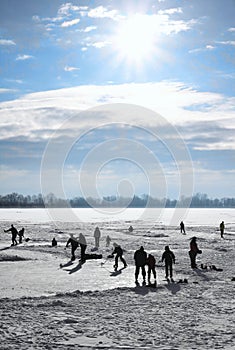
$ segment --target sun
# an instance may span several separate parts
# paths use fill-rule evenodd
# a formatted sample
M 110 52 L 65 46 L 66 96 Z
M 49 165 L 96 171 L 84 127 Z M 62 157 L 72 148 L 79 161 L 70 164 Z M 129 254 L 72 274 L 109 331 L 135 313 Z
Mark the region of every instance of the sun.
M 121 21 L 116 34 L 114 42 L 116 52 L 117 51 L 119 60 L 125 61 L 130 64 L 136 64 L 138 65 L 143 64 L 150 59 L 154 52 L 157 38 L 157 32 L 156 23 L 149 16 L 141 14 L 136 14 Z

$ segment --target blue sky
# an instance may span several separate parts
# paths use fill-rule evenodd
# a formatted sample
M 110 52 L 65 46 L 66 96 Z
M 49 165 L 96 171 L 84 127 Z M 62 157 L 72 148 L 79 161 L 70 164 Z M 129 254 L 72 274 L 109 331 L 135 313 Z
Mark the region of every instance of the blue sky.
M 138 194 L 148 193 L 154 196 L 175 198 L 180 195 L 199 192 L 206 193 L 211 197 L 234 197 L 235 151 L 234 133 L 235 125 L 235 0 L 186 0 L 108 1 L 0 0 L 0 101 L 1 195 L 15 191 L 24 194 L 41 193 L 41 180 L 49 176 L 42 164 L 45 155 L 47 142 L 58 145 L 58 151 L 65 145 L 71 145 L 63 160 L 55 162 L 60 155 L 55 149 L 54 159 L 49 166 L 53 178 L 62 177 L 65 196 L 89 195 Z M 102 110 L 102 106 L 115 104 L 140 105 L 139 112 L 122 115 L 117 113 L 116 106 L 107 113 Z M 181 156 L 176 152 L 184 143 L 186 148 Z M 155 117 L 143 111 L 143 107 L 157 113 Z M 184 182 L 188 182 L 188 188 L 181 187 Z M 157 115 L 162 117 L 164 129 Z

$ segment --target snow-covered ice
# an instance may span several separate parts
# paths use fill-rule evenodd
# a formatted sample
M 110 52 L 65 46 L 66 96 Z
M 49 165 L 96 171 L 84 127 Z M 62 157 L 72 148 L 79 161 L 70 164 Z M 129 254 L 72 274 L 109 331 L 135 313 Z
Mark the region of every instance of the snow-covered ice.
M 144 220 L 137 209 L 112 215 L 82 209 L 79 213 L 80 220 L 66 221 L 61 214 L 61 220 L 54 222 L 43 209 L 5 209 L 0 211 L 1 230 L 0 235 L 0 321 L 1 349 L 177 349 L 233 349 L 235 345 L 234 317 L 234 264 L 235 212 L 231 209 L 191 209 L 183 218 L 186 228 L 186 236 L 180 233 L 179 226 L 171 223 L 172 209 L 162 211 L 160 219 L 156 217 L 153 209 Z M 157 288 L 137 287 L 134 282 L 134 253 L 142 244 L 146 251 L 153 254 L 157 261 Z M 76 249 L 77 259 L 70 265 L 70 248 L 64 249 L 70 232 L 77 236 L 82 231 L 88 242 L 87 253 L 103 254 L 103 259 L 88 260 L 81 266 L 78 261 L 80 249 Z M 214 265 L 224 271 L 191 269 L 188 253 L 191 236 L 198 236 L 198 244 L 203 253 L 197 257 L 198 264 Z M 164 267 L 160 261 L 165 245 L 169 245 L 175 254 L 174 276 L 175 282 L 169 284 L 164 279 Z M 106 259 L 111 252 L 113 242 L 120 244 L 125 251 L 124 255 L 128 265 L 126 269 L 113 273 L 113 259 Z M 10 226 L 11 222 L 19 229 L 25 226 L 25 234 L 30 240 L 14 247 L 10 247 L 11 235 L 2 231 Z M 93 231 L 98 224 L 102 235 L 99 251 L 93 251 L 94 245 Z M 218 227 L 221 220 L 225 221 L 225 238 L 221 239 Z M 104 241 L 108 234 L 112 238 L 111 245 L 108 249 Z M 58 247 L 51 247 L 51 241 L 54 236 L 58 242 Z M 130 224 L 135 228 L 132 234 L 127 230 Z M 176 283 L 187 278 L 188 284 Z

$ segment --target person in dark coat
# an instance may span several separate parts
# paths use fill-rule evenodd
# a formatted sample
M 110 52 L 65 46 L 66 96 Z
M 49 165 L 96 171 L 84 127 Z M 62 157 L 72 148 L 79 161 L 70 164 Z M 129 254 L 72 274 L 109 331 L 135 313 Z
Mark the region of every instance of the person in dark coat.
M 148 267 L 148 283 L 151 284 L 150 277 L 151 279 L 151 271 L 154 277 L 154 283 L 156 283 L 156 268 L 155 270 L 156 261 L 155 257 L 153 255 L 149 254 L 147 258 L 146 263 Z
M 183 234 L 187 233 L 185 231 L 185 226 L 183 221 L 180 222 L 180 227 L 181 233 L 185 233 Z
M 119 257 L 122 262 L 124 266 L 125 269 L 127 266 L 127 264 L 124 258 L 123 257 L 123 250 L 120 245 L 119 245 L 115 243 L 113 244 L 114 248 L 114 249 L 111 255 L 112 256 L 114 256 L 116 254 L 115 258 L 115 262 L 114 267 L 116 271 L 118 267 L 118 258 L 119 260 Z
M 172 280 L 173 276 L 173 263 L 175 263 L 175 257 L 174 253 L 170 250 L 169 246 L 165 246 L 165 250 L 163 254 L 162 255 L 162 262 L 165 262 L 165 267 L 166 279 L 168 279 L 169 275 L 169 271 L 170 273 L 170 277 Z
M 79 242 L 81 250 L 81 261 L 83 264 L 86 260 L 85 253 L 87 247 L 87 243 L 85 237 L 81 232 L 79 235 Z
M 21 231 L 20 229 L 18 233 L 19 237 L 19 243 L 22 243 L 22 237 L 24 237 L 24 230 L 26 229 L 22 228 Z
M 94 231 L 95 245 L 96 248 L 99 248 L 99 240 L 100 242 L 101 233 L 99 227 L 97 226 Z
M 56 247 L 57 245 L 57 239 L 56 241 L 55 236 L 52 240 L 52 247 Z
M 78 247 L 79 244 L 77 240 L 73 235 L 74 234 L 70 234 L 70 238 L 68 240 L 66 244 L 66 248 L 65 246 L 66 249 L 70 244 L 71 246 L 71 261 L 74 261 L 75 259 L 75 252 Z
M 13 224 L 10 226 L 12 227 L 7 230 L 4 230 L 4 232 L 11 232 L 12 236 L 12 244 L 11 244 L 12 246 L 17 245 L 17 243 L 16 239 L 18 232 L 16 228 L 15 228 Z
M 138 279 L 140 268 L 141 270 L 143 279 L 143 283 L 146 283 L 146 274 L 145 267 L 147 259 L 147 254 L 144 250 L 143 246 L 142 245 L 138 250 L 136 250 L 134 254 L 135 266 L 136 266 L 135 271 L 135 281 L 137 285 L 138 283 Z
M 223 220 L 220 224 L 220 228 L 221 238 L 223 238 L 225 226 L 224 222 Z
M 197 268 L 196 262 L 196 258 L 197 254 L 201 254 L 203 252 L 198 248 L 197 241 L 196 243 L 197 238 L 196 237 L 192 237 L 191 241 L 190 242 L 190 249 L 189 254 L 191 262 L 191 267 L 193 268 Z

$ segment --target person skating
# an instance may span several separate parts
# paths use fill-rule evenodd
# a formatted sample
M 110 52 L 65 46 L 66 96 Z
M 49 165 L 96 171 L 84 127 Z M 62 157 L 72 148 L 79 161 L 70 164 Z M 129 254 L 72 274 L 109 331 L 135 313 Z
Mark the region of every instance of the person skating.
M 187 233 L 185 231 L 185 226 L 183 221 L 180 222 L 180 227 L 181 233 L 185 233 L 183 234 Z
M 86 260 L 85 253 L 87 246 L 87 244 L 85 236 L 81 233 L 79 235 L 79 242 L 81 250 L 81 261 L 83 264 Z
M 70 237 L 67 242 L 65 248 L 67 248 L 70 244 L 71 246 L 71 261 L 74 261 L 75 259 L 75 252 L 78 247 L 79 244 L 77 239 L 72 235 L 74 234 L 70 234 Z
M 96 248 L 99 248 L 99 240 L 100 242 L 101 233 L 99 227 L 97 226 L 94 231 L 95 245 Z
M 19 243 L 22 243 L 22 237 L 24 237 L 24 230 L 26 229 L 22 228 L 21 231 L 20 229 L 18 233 L 19 237 Z
M 173 263 L 175 263 L 175 257 L 174 253 L 170 250 L 169 246 L 165 246 L 165 250 L 162 255 L 162 262 L 165 262 L 165 269 L 166 279 L 170 278 L 169 277 L 169 271 L 170 273 L 170 277 L 172 281 L 173 279 Z
M 197 238 L 196 237 L 192 237 L 191 241 L 190 242 L 190 249 L 189 254 L 191 262 L 191 267 L 193 268 L 197 268 L 196 259 L 197 254 L 201 254 L 203 252 L 198 248 L 197 241 L 196 243 Z
M 224 222 L 223 220 L 220 224 L 220 228 L 221 238 L 223 238 L 225 226 Z
M 119 257 L 120 259 L 123 264 L 125 269 L 127 266 L 127 264 L 124 258 L 123 257 L 123 250 L 120 245 L 119 245 L 115 243 L 113 245 L 114 249 L 111 255 L 112 256 L 114 256 L 116 253 L 115 260 L 114 269 L 117 270 L 118 268 L 118 263 Z
M 148 283 L 151 284 L 151 272 L 152 272 L 154 279 L 154 284 L 156 284 L 156 268 L 155 270 L 156 261 L 155 257 L 153 255 L 149 254 L 147 258 L 146 263 L 148 267 Z
M 146 274 L 145 267 L 147 258 L 147 254 L 144 249 L 142 245 L 138 250 L 136 250 L 134 254 L 135 266 L 135 283 L 138 284 L 138 278 L 140 270 L 141 269 L 143 280 L 144 285 L 146 282 Z
M 16 237 L 17 237 L 18 232 L 16 228 L 15 228 L 13 224 L 10 226 L 12 227 L 7 230 L 4 230 L 5 234 L 7 232 L 11 232 L 12 236 L 12 244 L 11 244 L 12 246 L 17 245 Z

